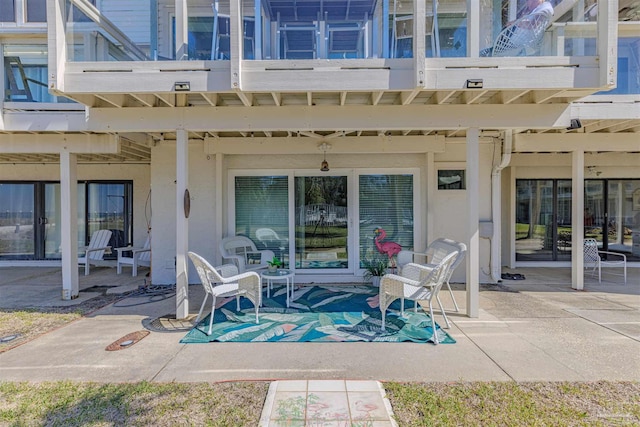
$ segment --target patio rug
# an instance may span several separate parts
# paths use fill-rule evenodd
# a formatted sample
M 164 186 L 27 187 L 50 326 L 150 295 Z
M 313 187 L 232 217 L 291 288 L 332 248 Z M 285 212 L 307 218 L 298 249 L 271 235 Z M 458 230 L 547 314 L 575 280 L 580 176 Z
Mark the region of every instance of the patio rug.
M 400 301 L 395 300 L 386 314 L 386 332 L 381 331 L 381 315 L 378 302 L 378 288 L 367 286 L 302 286 L 296 290 L 289 308 L 286 307 L 284 287 L 274 288 L 270 299 L 264 298 L 259 313 L 260 324 L 255 324 L 255 310 L 247 298 L 241 298 L 241 310 L 237 312 L 235 298 L 222 299 L 217 305 L 211 337 L 206 335 L 209 322 L 209 315 L 200 321 L 180 342 L 185 343 L 230 342 L 411 342 L 421 343 L 433 342 L 433 332 L 429 315 L 419 308 L 417 313 L 413 313 L 413 301 L 405 301 L 405 318 L 399 317 Z M 439 343 L 456 343 L 453 339 L 436 324 Z

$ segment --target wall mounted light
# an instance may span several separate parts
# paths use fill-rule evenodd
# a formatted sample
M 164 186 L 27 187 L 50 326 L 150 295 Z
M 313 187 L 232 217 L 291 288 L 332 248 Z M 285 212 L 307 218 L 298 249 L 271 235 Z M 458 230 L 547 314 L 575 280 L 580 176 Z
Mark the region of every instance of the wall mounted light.
M 175 82 L 174 85 L 174 91 L 178 92 L 183 91 L 190 91 L 190 82 Z
M 483 87 L 483 80 L 481 79 L 467 79 L 466 82 L 466 88 L 471 89 L 482 89 Z
M 327 161 L 326 160 L 326 151 L 330 149 L 331 149 L 331 145 L 325 142 L 319 145 L 318 148 L 319 149 L 323 151 L 323 160 L 321 164 L 320 171 L 325 172 L 330 171 L 329 166 Z

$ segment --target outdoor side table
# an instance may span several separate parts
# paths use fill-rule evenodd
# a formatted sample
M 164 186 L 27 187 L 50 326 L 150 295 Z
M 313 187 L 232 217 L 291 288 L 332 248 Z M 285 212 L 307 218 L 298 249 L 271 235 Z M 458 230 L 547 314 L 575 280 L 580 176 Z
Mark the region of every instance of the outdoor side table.
M 286 269 L 279 269 L 274 272 L 266 271 L 261 272 L 261 277 L 266 280 L 267 284 L 267 298 L 271 297 L 270 296 L 270 289 L 273 282 L 278 281 L 286 281 L 286 306 L 289 307 L 290 301 L 292 297 L 294 285 L 294 278 L 295 274 L 294 271 Z

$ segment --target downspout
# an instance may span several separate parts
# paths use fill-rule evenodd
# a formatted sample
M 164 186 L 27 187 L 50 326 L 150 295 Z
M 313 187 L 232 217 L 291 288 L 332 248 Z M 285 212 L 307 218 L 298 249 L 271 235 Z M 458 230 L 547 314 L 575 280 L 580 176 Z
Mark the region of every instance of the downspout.
M 501 213 L 502 205 L 501 172 L 504 168 L 508 166 L 511 160 L 512 148 L 513 131 L 509 129 L 504 131 L 502 143 L 503 152 L 501 160 L 499 164 L 493 168 L 491 179 L 491 188 L 492 204 L 491 208 L 493 217 L 493 227 L 491 241 L 490 271 L 492 280 L 496 283 L 501 282 L 501 249 L 502 241 L 501 237 L 502 217 Z

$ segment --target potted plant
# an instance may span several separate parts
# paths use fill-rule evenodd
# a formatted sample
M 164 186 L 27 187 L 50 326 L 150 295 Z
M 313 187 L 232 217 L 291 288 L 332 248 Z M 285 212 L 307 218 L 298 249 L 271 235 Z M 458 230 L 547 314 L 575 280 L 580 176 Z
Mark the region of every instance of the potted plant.
M 365 270 L 364 277 L 365 281 L 370 281 L 375 286 L 379 286 L 381 277 L 385 275 L 387 271 L 388 265 L 388 259 L 382 258 L 376 258 L 372 259 L 365 259 L 363 262 L 363 266 Z
M 283 264 L 282 263 L 275 255 L 272 260 L 268 261 L 267 260 L 268 267 L 268 271 L 271 272 L 276 272 L 278 268 L 282 267 Z

